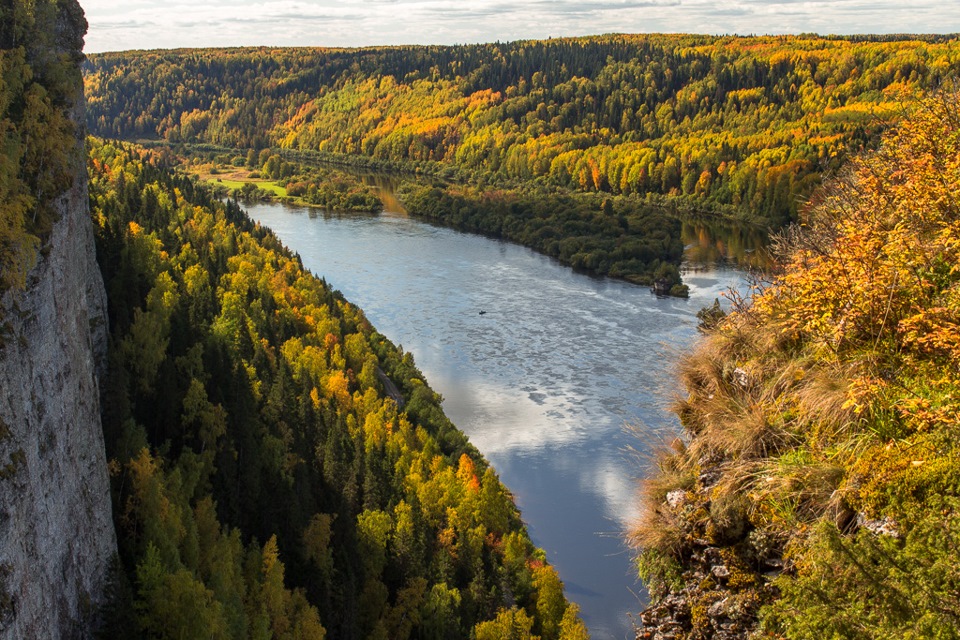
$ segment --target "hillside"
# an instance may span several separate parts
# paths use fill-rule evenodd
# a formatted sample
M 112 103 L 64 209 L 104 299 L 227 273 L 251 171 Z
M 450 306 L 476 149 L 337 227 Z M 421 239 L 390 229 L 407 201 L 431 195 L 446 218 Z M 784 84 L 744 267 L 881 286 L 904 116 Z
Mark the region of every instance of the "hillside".
M 94 56 L 87 65 L 88 122 L 97 134 L 205 143 L 280 163 L 288 156 L 425 173 L 443 182 L 407 189 L 420 215 L 530 244 L 579 268 L 678 285 L 678 224 L 650 206 L 753 219 L 774 227 L 801 216 L 799 203 L 814 194 L 801 222 L 778 240 L 779 271 L 727 314 L 703 313 L 704 339 L 678 367 L 686 393 L 675 405 L 687 433 L 659 458 L 659 474 L 645 484 L 645 516 L 632 533 L 654 604 L 642 615 L 647 637 L 740 638 L 756 632 L 787 638 L 958 637 L 960 465 L 954 431 L 960 411 L 960 133 L 955 89 L 903 108 L 903 100 L 958 73 L 956 39 L 724 38 L 679 35 L 605 37 L 453 47 L 410 47 L 355 50 L 253 49 L 123 53 Z M 586 629 L 493 469 L 450 421 L 414 361 L 231 201 L 176 169 L 171 151 L 91 138 L 84 154 L 80 62 L 85 21 L 73 0 L 20 0 L 0 6 L 0 599 L 2 637 L 247 638 L 586 638 Z M 303 192 L 321 198 L 322 181 L 303 180 Z M 841 176 L 816 193 L 825 172 Z
M 835 172 L 849 152 L 866 146 L 884 124 L 900 116 L 899 102 L 960 72 L 960 46 L 953 37 L 822 38 L 813 36 L 719 37 L 684 35 L 611 36 L 476 45 L 355 49 L 235 49 L 128 52 L 91 55 L 86 67 L 90 130 L 100 136 L 212 143 L 236 149 L 278 147 L 391 167 L 419 168 L 434 174 L 497 184 L 532 181 L 566 189 L 640 195 L 689 209 L 752 217 L 775 227 L 796 217 L 800 203 L 810 196 L 824 173 Z
M 687 435 L 659 457 L 659 474 L 645 484 L 645 515 L 633 533 L 641 552 L 638 566 L 654 597 L 641 637 L 742 638 L 757 629 L 784 638 L 956 638 L 960 627 L 956 550 L 960 541 L 960 469 L 955 430 L 960 409 L 960 152 L 960 123 L 955 88 L 918 102 L 875 152 L 857 159 L 816 199 L 802 228 L 789 230 L 778 243 L 779 276 L 755 288 L 750 305 L 739 299 L 727 317 L 704 316 L 706 336 L 678 368 L 686 393 L 675 405 Z
M 172 170 L 165 155 L 93 140 L 90 156 L 91 200 L 98 225 L 98 254 L 108 291 L 112 342 L 104 418 L 121 562 L 114 573 L 107 619 L 107 635 L 154 637 L 403 638 L 502 637 L 506 628 L 545 639 L 585 637 L 585 628 L 565 599 L 557 573 L 530 542 L 511 498 L 485 460 L 443 414 L 438 396 L 429 388 L 410 357 L 377 332 L 357 309 L 303 268 L 269 231 L 254 225 L 233 201 L 220 202 L 209 189 Z

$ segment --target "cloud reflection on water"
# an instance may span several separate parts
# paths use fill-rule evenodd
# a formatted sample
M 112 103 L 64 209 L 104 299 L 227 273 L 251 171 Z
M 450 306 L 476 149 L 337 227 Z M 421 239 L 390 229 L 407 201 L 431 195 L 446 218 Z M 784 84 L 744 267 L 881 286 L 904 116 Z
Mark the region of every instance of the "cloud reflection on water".
M 377 329 L 411 352 L 433 388 L 444 396 L 444 410 L 486 456 L 516 496 L 535 541 L 544 547 L 564 580 L 578 585 L 578 597 L 595 638 L 620 636 L 629 631 L 624 612 L 639 608 L 634 592 L 640 589 L 620 534 L 636 513 L 634 494 L 639 465 L 626 449 L 647 446 L 623 427 L 638 424 L 647 438 L 676 434 L 679 425 L 665 410 L 674 385 L 670 373 L 671 360 L 696 337 L 696 311 L 711 302 L 727 284 L 740 280 L 737 272 L 701 273 L 687 278 L 693 292 L 690 300 L 655 298 L 646 287 L 580 275 L 524 248 L 391 216 L 312 217 L 271 204 L 251 207 L 251 215 L 273 228 L 287 245 L 302 256 L 304 263 L 361 307 Z

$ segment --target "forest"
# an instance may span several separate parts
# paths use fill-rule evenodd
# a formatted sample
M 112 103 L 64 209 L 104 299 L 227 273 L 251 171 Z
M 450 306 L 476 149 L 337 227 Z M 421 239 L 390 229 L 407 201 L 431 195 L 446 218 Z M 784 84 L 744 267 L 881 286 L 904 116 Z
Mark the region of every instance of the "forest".
M 960 403 L 960 128 L 956 87 L 917 98 L 958 73 L 955 37 L 731 37 L 643 35 L 437 47 L 148 51 L 93 55 L 85 64 L 89 127 L 99 136 L 219 145 L 249 158 L 248 167 L 317 199 L 329 181 L 283 165 L 291 152 L 413 172 L 443 181 L 406 189 L 406 199 L 423 217 L 529 244 L 574 266 L 640 281 L 675 277 L 680 228 L 646 206 L 759 221 L 771 228 L 799 220 L 775 241 L 777 268 L 726 314 L 717 306 L 700 314 L 703 339 L 678 365 L 683 390 L 674 407 L 686 431 L 657 460 L 658 472 L 644 483 L 645 514 L 632 533 L 639 569 L 653 600 L 642 622 L 691 639 L 752 632 L 787 638 L 957 637 L 960 633 L 960 465 L 955 434 Z M 98 256 L 109 299 L 110 352 L 101 405 L 119 553 L 111 573 L 102 637 L 586 639 L 587 631 L 543 551 L 533 546 L 510 495 L 486 461 L 450 421 L 413 360 L 241 210 L 238 203 L 176 168 L 168 152 L 91 137 L 86 161 Z M 0 291 L 23 287 L 54 221 L 52 202 L 82 167 L 70 114 L 79 97 L 79 58 L 55 55 L 54 23 L 80 38 L 86 26 L 76 4 L 43 1 L 0 3 Z
M 568 193 L 532 189 L 488 190 L 408 184 L 400 196 L 410 214 L 459 229 L 505 239 L 527 246 L 574 268 L 591 273 L 626 279 L 637 284 L 653 285 L 658 294 L 686 297 L 688 292 L 677 267 L 683 255 L 679 219 L 665 215 L 661 208 L 624 197 L 603 197 L 598 194 Z
M 303 268 L 269 231 L 252 223 L 233 200 L 219 201 L 208 187 L 171 168 L 168 155 L 133 146 L 89 140 L 90 206 L 97 228 L 97 251 L 108 293 L 111 336 L 109 374 L 103 383 L 104 423 L 120 557 L 111 579 L 110 603 L 105 613 L 104 637 L 183 638 L 364 638 L 535 637 L 547 639 L 588 637 L 574 605 L 567 605 L 558 575 L 529 540 L 510 495 L 484 459 L 443 414 L 439 397 L 427 384 L 411 358 L 374 329 L 359 310 Z
M 800 226 L 779 237 L 775 277 L 756 284 L 750 303 L 738 298 L 728 316 L 718 307 L 701 313 L 703 339 L 680 363 L 679 372 L 684 388 L 674 407 L 687 433 L 660 455 L 657 472 L 644 484 L 645 515 L 632 534 L 641 551 L 638 566 L 654 600 L 642 620 L 653 629 L 672 629 L 677 637 L 747 637 L 750 633 L 783 638 L 957 638 L 960 634 L 960 572 L 955 557 L 960 544 L 960 469 L 956 428 L 960 405 L 960 129 L 956 87 L 923 99 L 883 140 L 876 152 L 856 158 L 820 195 Z
M 398 166 L 464 182 L 501 187 L 532 182 L 571 190 L 633 196 L 718 215 L 750 217 L 775 228 L 796 217 L 802 202 L 854 152 L 870 146 L 883 127 L 902 116 L 904 102 L 960 73 L 960 50 L 956 38 L 944 36 L 833 37 L 801 36 L 723 37 L 655 34 L 610 36 L 454 46 L 387 47 L 359 49 L 222 49 L 124 52 L 92 55 L 85 64 L 88 122 L 92 133 L 106 137 L 212 143 L 238 149 L 276 148 L 363 159 L 375 166 Z

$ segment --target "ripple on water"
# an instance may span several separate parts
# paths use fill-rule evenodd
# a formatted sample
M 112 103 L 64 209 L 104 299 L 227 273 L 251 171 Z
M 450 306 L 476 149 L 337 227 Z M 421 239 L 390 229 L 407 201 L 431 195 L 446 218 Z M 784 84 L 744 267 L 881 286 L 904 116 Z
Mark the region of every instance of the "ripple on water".
M 726 287 L 743 281 L 736 271 L 689 274 L 690 300 L 655 298 L 646 287 L 578 274 L 524 248 L 391 216 L 313 216 L 276 205 L 252 206 L 251 216 L 273 229 L 285 244 L 300 254 L 305 265 L 362 308 L 376 328 L 411 353 L 433 387 L 444 396 L 444 410 L 488 458 L 517 499 L 535 542 L 544 548 L 566 584 L 568 596 L 580 604 L 594 639 L 632 637 L 627 613 L 643 607 L 631 560 L 619 534 L 635 514 L 634 479 L 641 466 L 625 449 L 647 446 L 623 428 L 629 423 L 649 434 L 677 432 L 676 420 L 664 410 L 676 384 L 669 375 L 670 361 L 696 337 L 696 311 L 712 302 Z

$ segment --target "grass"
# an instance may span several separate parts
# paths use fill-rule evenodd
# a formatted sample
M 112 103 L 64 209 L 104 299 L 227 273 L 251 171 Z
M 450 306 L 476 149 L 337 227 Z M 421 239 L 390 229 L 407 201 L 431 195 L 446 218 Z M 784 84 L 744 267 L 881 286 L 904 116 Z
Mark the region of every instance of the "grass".
M 220 185 L 231 190 L 242 188 L 245 184 L 253 184 L 264 191 L 268 191 L 280 198 L 288 198 L 287 189 L 268 179 L 251 177 L 252 171 L 244 167 L 226 164 L 208 163 L 192 166 L 190 171 L 201 180 L 214 184 Z
M 728 597 L 753 597 L 768 632 L 786 638 L 846 637 L 960 637 L 960 574 L 955 559 L 960 550 L 960 442 L 956 436 L 960 404 L 960 217 L 960 92 L 924 100 L 874 154 L 858 159 L 816 200 L 805 227 L 785 234 L 778 245 L 780 276 L 751 302 L 718 322 L 678 367 L 685 394 L 673 405 L 687 432 L 687 445 L 661 453 L 658 476 L 644 482 L 645 517 L 635 527 L 631 539 L 642 550 L 638 566 L 662 596 L 680 572 L 686 582 L 690 637 L 709 637 L 719 630 L 702 605 Z M 710 553 L 756 573 L 734 583 L 690 585 L 697 561 Z M 786 569 L 771 583 L 766 566 Z M 772 539 L 772 546 L 759 549 L 751 540 Z
M 267 180 L 252 179 L 244 180 L 226 179 L 211 177 L 206 180 L 225 186 L 231 190 L 241 188 L 246 184 L 254 184 L 259 188 L 273 193 L 279 197 L 283 198 L 287 197 L 287 189 Z

